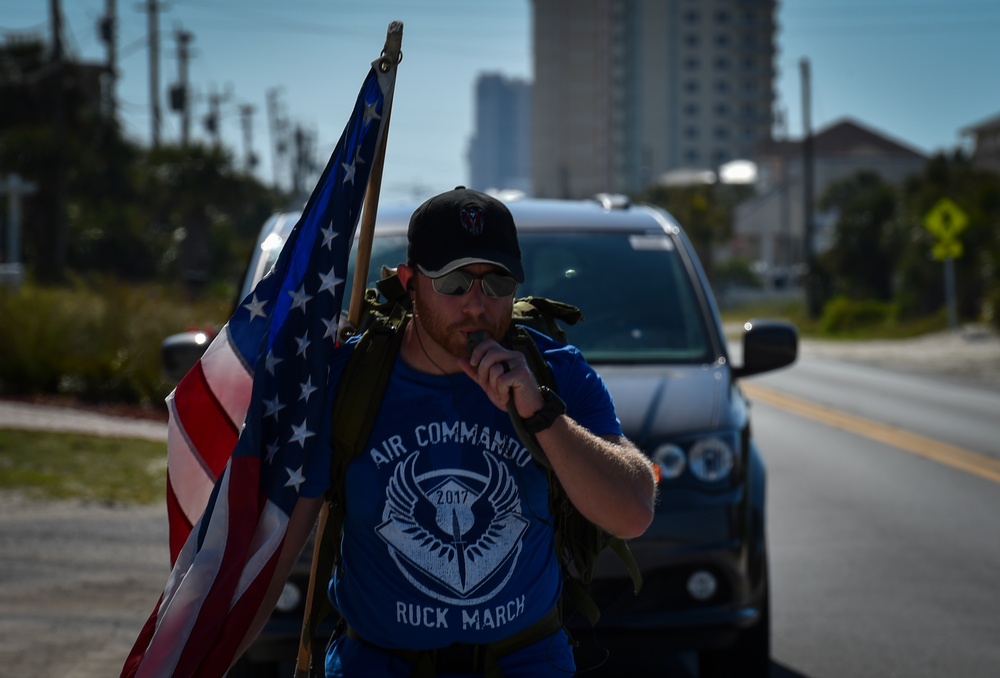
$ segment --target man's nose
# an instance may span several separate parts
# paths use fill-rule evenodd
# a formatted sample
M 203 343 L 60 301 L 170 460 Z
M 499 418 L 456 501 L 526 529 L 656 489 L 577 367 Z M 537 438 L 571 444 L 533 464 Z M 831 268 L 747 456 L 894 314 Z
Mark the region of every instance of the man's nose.
M 479 310 L 484 309 L 486 296 L 482 286 L 482 279 L 477 279 L 472 282 L 472 285 L 468 291 L 463 297 L 464 307 L 468 310 L 472 309 Z

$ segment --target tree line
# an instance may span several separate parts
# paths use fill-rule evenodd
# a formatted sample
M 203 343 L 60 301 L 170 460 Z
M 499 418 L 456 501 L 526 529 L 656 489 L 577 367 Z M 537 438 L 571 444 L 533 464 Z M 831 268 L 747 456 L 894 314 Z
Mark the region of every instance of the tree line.
M 67 62 L 58 74 L 48 67 L 42 43 L 26 42 L 5 46 L 0 80 L 0 175 L 15 172 L 37 185 L 37 191 L 23 201 L 23 256 L 29 278 L 41 283 L 59 283 L 73 276 L 102 275 L 133 282 L 184 282 L 194 293 L 215 281 L 237 279 L 261 224 L 271 212 L 288 205 L 290 196 L 265 185 L 240 169 L 229 149 L 205 145 L 145 147 L 127 138 L 116 121 L 103 114 L 85 66 Z

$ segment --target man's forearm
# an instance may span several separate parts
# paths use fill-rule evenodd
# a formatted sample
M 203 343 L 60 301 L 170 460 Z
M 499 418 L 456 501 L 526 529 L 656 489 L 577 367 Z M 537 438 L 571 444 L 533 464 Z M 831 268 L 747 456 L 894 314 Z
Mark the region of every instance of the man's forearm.
M 643 533 L 652 521 L 656 490 L 655 481 L 649 460 L 627 439 L 602 438 L 594 435 L 564 414 L 549 428 L 538 433 L 537 438 L 573 504 L 587 518 L 612 534 L 625 538 L 635 537 Z

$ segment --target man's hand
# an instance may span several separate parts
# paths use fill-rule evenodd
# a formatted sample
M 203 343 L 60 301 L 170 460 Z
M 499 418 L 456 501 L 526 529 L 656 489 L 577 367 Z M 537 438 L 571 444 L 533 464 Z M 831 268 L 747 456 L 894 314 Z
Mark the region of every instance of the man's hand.
M 512 398 L 518 414 L 523 418 L 528 418 L 537 412 L 544 403 L 538 384 L 522 353 L 505 348 L 492 339 L 486 339 L 473 348 L 470 359 L 459 361 L 460 366 L 467 375 L 478 383 L 494 404 L 502 410 L 506 410 L 508 401 Z

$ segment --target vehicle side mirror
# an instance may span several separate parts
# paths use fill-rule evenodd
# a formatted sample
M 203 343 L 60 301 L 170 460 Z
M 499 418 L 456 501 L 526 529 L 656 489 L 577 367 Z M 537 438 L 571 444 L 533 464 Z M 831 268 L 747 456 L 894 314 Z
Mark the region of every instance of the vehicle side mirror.
M 797 328 L 792 323 L 776 320 L 751 320 L 744 324 L 743 345 L 743 366 L 733 369 L 733 377 L 736 379 L 781 368 L 791 364 L 797 359 L 798 339 Z
M 209 345 L 211 338 L 205 331 L 187 331 L 169 336 L 161 342 L 161 357 L 164 373 L 168 379 L 178 383 L 202 356 Z

